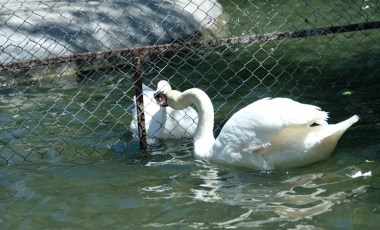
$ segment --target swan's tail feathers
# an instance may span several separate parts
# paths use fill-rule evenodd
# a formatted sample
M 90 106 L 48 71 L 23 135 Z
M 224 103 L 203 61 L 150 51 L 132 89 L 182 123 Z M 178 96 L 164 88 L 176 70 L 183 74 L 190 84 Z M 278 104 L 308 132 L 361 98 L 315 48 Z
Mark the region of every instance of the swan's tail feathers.
M 353 125 L 355 123 L 359 120 L 359 116 L 355 115 L 350 118 L 337 124 L 338 125 L 342 127 L 343 130 L 345 128 L 346 129 Z
M 350 118 L 334 125 L 335 127 L 335 136 L 339 139 L 343 134 L 346 130 L 359 120 L 359 116 L 355 115 Z
M 350 118 L 339 123 L 330 125 L 322 126 L 315 126 L 314 128 L 315 132 L 310 136 L 311 140 L 319 142 L 327 138 L 328 139 L 332 141 L 334 141 L 332 140 L 338 141 L 339 139 L 348 128 L 358 121 L 359 117 L 355 115 Z

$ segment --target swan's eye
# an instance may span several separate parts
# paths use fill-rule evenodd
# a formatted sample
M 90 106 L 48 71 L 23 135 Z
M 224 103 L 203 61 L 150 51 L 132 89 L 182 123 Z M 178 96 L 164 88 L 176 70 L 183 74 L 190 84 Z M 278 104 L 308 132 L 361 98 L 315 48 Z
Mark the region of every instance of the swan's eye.
M 160 91 L 156 93 L 155 92 L 154 97 L 158 104 L 162 107 L 166 107 L 168 106 L 167 99 L 166 95 L 161 91 Z

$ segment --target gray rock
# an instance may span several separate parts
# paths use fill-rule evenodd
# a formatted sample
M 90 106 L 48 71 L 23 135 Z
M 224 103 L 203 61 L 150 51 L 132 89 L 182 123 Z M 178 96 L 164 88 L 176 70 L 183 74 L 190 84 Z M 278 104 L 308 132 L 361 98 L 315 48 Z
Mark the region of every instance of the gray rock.
M 204 37 L 225 35 L 226 18 L 221 5 L 215 0 L 84 0 L 69 0 L 65 1 L 53 0 L 30 0 L 20 1 L 0 0 L 0 63 L 5 64 L 68 56 L 83 53 L 104 51 L 175 42 L 184 42 Z M 17 84 L 34 84 L 48 80 L 54 83 L 61 79 L 70 79 L 74 79 L 79 72 L 99 68 L 106 68 L 112 65 L 129 63 L 130 58 L 117 59 L 115 63 L 115 58 L 111 61 L 102 59 L 44 66 L 30 66 L 26 69 L 4 68 L 0 65 L 0 87 L 6 87 Z
M 1 47 L 0 62 L 6 63 L 63 56 L 87 52 L 102 51 L 166 43 L 187 41 L 198 37 L 207 31 L 215 30 L 217 18 L 223 14 L 220 4 L 213 0 L 206 1 L 208 5 L 203 1 L 177 0 L 176 2 L 164 0 L 126 0 L 122 1 L 114 0 L 105 1 L 71 0 L 66 1 L 50 0 L 38 0 L 18 1 L 0 0 L 0 19 L 1 23 L 0 30 L 0 43 Z M 200 2 L 201 6 L 196 6 L 193 2 Z M 199 18 L 204 16 L 205 19 Z M 201 7 L 209 7 L 204 9 Z

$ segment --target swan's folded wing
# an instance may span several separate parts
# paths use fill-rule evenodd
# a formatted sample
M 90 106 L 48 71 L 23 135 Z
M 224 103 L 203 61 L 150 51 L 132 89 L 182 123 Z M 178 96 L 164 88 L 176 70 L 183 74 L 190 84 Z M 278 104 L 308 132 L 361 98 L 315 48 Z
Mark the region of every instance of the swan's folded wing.
M 242 109 L 233 115 L 226 123 L 218 137 L 217 140 L 222 146 L 228 145 L 238 151 L 243 151 L 252 152 L 257 151 L 270 145 L 272 138 L 285 128 L 294 125 L 309 125 L 315 123 L 322 125 L 328 124 L 327 123 L 328 114 L 317 107 L 312 105 L 304 104 L 285 98 L 265 98 L 251 104 Z

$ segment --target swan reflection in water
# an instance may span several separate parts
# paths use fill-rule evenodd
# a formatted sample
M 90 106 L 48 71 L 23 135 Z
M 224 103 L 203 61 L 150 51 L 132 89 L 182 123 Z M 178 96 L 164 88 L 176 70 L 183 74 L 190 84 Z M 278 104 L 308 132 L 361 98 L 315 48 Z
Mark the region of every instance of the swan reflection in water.
M 297 221 L 303 219 L 308 219 L 332 210 L 333 206 L 348 202 L 350 202 L 350 199 L 366 192 L 367 186 L 347 187 L 344 191 L 333 192 L 326 190 L 329 186 L 352 179 L 344 174 L 338 182 L 336 177 L 330 179 L 327 174 L 321 173 L 298 175 L 294 176 L 280 175 L 276 173 L 265 175 L 259 175 L 265 173 L 255 173 L 253 177 L 251 172 L 245 172 L 231 170 L 220 172 L 218 166 L 207 164 L 203 164 L 202 169 L 195 171 L 191 174 L 194 177 L 199 178 L 203 181 L 198 187 L 192 190 L 195 200 L 199 200 L 205 202 L 218 202 L 245 207 L 248 211 L 236 215 L 233 219 L 221 222 L 215 222 L 214 224 L 220 227 L 256 227 L 270 222 L 291 221 Z M 264 219 L 260 219 L 252 213 L 263 213 L 264 211 L 273 213 Z

